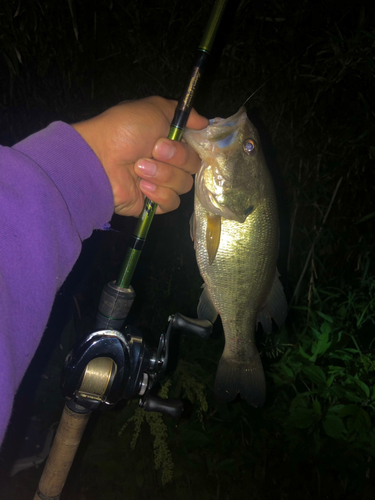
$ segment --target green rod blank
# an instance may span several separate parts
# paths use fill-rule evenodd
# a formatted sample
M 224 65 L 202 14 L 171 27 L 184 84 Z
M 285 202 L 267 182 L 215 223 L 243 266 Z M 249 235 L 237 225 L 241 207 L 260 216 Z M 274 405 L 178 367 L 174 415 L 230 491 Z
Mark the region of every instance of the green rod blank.
M 226 4 L 228 0 L 216 0 L 214 5 L 195 58 L 194 65 L 187 85 L 178 102 L 168 137 L 171 140 L 181 141 L 183 131 L 193 105 L 193 101 L 205 65 L 214 41 Z M 157 207 L 156 203 L 146 197 L 143 210 L 139 218 L 128 248 L 116 285 L 122 288 L 129 288 L 133 275 Z
M 223 1 L 217 0 L 211 12 L 211 14 L 201 41 L 199 47 L 199 49 L 207 52 L 211 52 L 212 46 L 215 39 L 218 28 L 220 24 L 221 20 L 227 1 L 225 0 Z

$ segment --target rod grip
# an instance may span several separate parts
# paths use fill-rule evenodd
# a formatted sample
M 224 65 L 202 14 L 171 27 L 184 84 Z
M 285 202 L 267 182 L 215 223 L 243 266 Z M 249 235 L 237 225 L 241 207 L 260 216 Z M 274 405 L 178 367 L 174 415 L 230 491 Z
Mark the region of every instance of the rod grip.
M 35 495 L 33 500 L 59 500 L 63 488 L 87 423 L 89 419 L 91 412 L 83 413 L 77 413 L 71 410 L 65 405 L 56 434 L 54 441 Z
M 124 323 L 135 298 L 135 293 L 132 287 L 124 288 L 117 286 L 115 282 L 113 281 L 105 285 L 101 296 L 96 321 L 96 329 L 99 330 L 111 329 L 120 330 Z

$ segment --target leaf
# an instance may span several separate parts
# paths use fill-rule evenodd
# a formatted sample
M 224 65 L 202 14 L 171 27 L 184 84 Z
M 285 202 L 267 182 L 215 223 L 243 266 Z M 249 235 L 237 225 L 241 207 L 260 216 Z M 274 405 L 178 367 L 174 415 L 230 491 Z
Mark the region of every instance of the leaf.
M 323 335 L 329 335 L 332 331 L 331 325 L 327 322 L 323 322 L 320 328 L 320 332 L 321 331 Z
M 350 404 L 342 407 L 339 412 L 339 416 L 341 417 L 345 417 L 349 415 L 357 415 L 357 414 L 360 409 L 360 407 L 356 405 L 352 404 Z
M 311 426 L 314 421 L 314 415 L 311 409 L 303 408 L 298 408 L 290 414 L 287 420 L 288 424 L 298 428 L 307 428 Z
M 319 384 L 319 385 L 326 384 L 326 376 L 323 370 L 319 367 L 314 365 L 309 365 L 311 366 L 303 366 L 302 370 L 305 375 L 314 383 Z
M 353 224 L 358 224 L 366 221 L 371 219 L 371 218 L 375 217 L 375 212 L 373 212 L 371 213 L 366 215 L 356 222 Z
M 345 396 L 348 400 L 356 402 L 361 403 L 363 402 L 363 398 L 359 397 L 358 394 L 355 393 L 351 391 L 346 391 L 345 389 L 343 396 L 344 398 Z
M 327 322 L 332 323 L 333 323 L 333 318 L 330 316 L 323 313 L 319 311 L 316 311 L 316 312 L 319 316 L 327 321 Z
M 327 415 L 323 422 L 323 427 L 327 435 L 335 439 L 344 439 L 347 432 L 345 425 L 341 418 L 331 415 Z
M 371 429 L 371 419 L 369 415 L 364 409 L 359 407 L 359 410 L 355 416 L 351 417 L 348 418 L 347 425 L 349 432 L 358 432 L 363 430 L 363 428 L 367 429 Z
M 340 405 L 335 405 L 330 407 L 328 410 L 328 414 L 332 414 L 339 413 L 345 405 Z M 343 416 L 341 415 L 340 415 L 338 416 Z
M 329 388 L 329 392 L 331 396 L 339 399 L 345 397 L 346 393 L 345 389 L 342 387 L 336 384 Z
M 290 412 L 292 412 L 299 408 L 307 408 L 308 406 L 308 401 L 307 399 L 311 392 L 307 392 L 307 393 L 300 394 L 295 397 L 292 401 L 290 407 Z
M 320 331 L 313 327 L 311 327 L 311 329 L 313 333 L 315 338 L 318 339 L 319 339 L 321 334 Z
M 303 358 L 311 360 L 310 359 L 310 355 L 305 352 L 301 346 L 299 346 L 299 353 Z
M 337 315 L 341 317 L 341 318 L 345 317 L 347 309 L 346 308 L 343 304 L 338 310 L 337 313 Z
M 315 361 L 317 357 L 327 351 L 331 344 L 329 340 L 329 333 L 331 332 L 325 332 L 320 335 L 318 342 L 314 342 L 311 349 L 313 355 L 310 359 L 310 361 Z
M 322 414 L 321 409 L 321 405 L 318 399 L 315 399 L 313 402 L 313 408 L 314 412 L 316 415 L 321 416 Z
M 328 368 L 328 373 L 331 374 L 337 375 L 339 373 L 344 371 L 344 368 L 342 366 L 338 366 L 330 365 Z
M 271 372 L 269 374 L 274 382 L 276 386 L 283 385 L 286 383 L 285 379 L 284 379 L 280 377 L 276 374 Z
M 351 361 L 353 358 L 353 356 L 346 352 L 345 351 L 347 350 L 337 350 L 328 354 L 330 358 L 339 359 L 343 361 Z
M 281 363 L 277 365 L 278 370 L 282 373 L 279 374 L 286 376 L 285 377 L 289 379 L 294 379 L 294 374 L 292 370 L 286 365 L 282 363 Z
M 356 377 L 353 378 L 354 381 L 360 388 L 363 392 L 368 399 L 370 395 L 370 390 L 368 386 L 363 382 Z
M 363 354 L 360 358 L 360 362 L 361 362 L 366 373 L 366 374 L 371 372 L 374 371 L 375 371 L 375 363 L 372 358 L 370 354 L 370 356 L 364 355 Z

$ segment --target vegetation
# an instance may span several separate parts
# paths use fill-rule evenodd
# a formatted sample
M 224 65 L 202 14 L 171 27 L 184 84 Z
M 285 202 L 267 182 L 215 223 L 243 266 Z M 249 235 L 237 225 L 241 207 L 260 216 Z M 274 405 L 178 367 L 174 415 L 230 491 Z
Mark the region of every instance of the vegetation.
M 240 400 L 226 406 L 215 401 L 212 390 L 215 371 L 223 346 L 220 324 L 215 325 L 214 337 L 205 343 L 182 337 L 177 367 L 167 382 L 168 395 L 186 400 L 186 411 L 180 422 L 141 414 L 134 403 L 99 417 L 81 462 L 77 480 L 87 500 L 108 498 L 107 485 L 111 483 L 111 499 L 216 499 L 292 499 L 297 498 L 368 499 L 374 497 L 375 421 L 375 377 L 374 330 L 375 314 L 374 223 L 374 120 L 375 32 L 372 6 L 364 2 L 275 0 L 271 2 L 248 2 L 244 0 L 230 3 L 220 36 L 196 101 L 198 111 L 210 117 L 231 115 L 254 92 L 247 104 L 249 115 L 260 130 L 263 146 L 279 196 L 281 240 L 279 268 L 291 308 L 285 327 L 271 336 L 258 338 L 267 374 L 268 398 L 264 408 L 255 410 Z M 86 118 L 119 101 L 155 94 L 178 98 L 213 2 L 152 0 L 41 1 L 7 0 L 0 6 L 0 143 L 9 145 L 58 118 L 69 122 Z M 178 211 L 155 220 L 134 284 L 138 294 L 131 318 L 154 339 L 165 329 L 168 314 L 178 312 L 193 316 L 201 284 L 189 238 L 188 222 L 192 208 L 192 196 L 186 195 Z M 111 225 L 120 232 L 109 232 L 92 271 L 90 291 L 86 292 L 82 312 L 91 315 L 103 284 L 116 276 L 127 242 L 124 233 L 128 223 L 114 218 Z

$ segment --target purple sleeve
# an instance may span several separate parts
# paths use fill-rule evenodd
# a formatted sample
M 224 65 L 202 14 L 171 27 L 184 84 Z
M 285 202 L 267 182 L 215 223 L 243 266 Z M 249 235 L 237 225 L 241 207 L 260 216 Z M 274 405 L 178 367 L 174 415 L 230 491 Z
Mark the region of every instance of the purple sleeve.
M 29 363 L 33 357 L 46 325 L 56 293 L 69 273 L 80 253 L 82 240 L 89 237 L 94 229 L 102 229 L 113 214 L 113 197 L 110 183 L 100 162 L 88 145 L 72 127 L 60 121 L 18 143 L 12 148 L 0 147 L 0 206 L 1 214 L 0 239 L 0 444 L 3 438 L 10 415 L 14 396 Z

